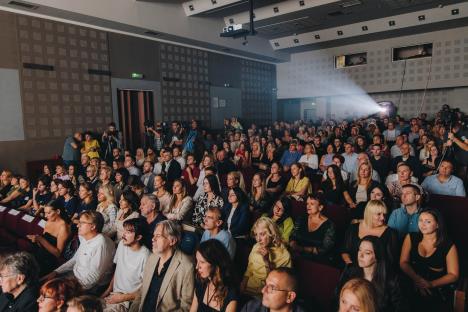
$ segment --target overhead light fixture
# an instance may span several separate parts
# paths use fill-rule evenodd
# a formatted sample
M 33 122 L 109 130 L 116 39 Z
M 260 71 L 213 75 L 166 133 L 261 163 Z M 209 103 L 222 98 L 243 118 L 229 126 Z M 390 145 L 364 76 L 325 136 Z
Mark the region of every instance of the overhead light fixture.
M 425 15 L 419 15 L 418 18 L 419 21 L 424 21 L 425 19 Z
M 293 40 L 295 44 L 298 44 L 299 43 L 299 39 L 296 38 Z
M 389 21 L 389 26 L 395 26 L 396 24 L 394 20 L 390 20 L 392 21 Z
M 362 4 L 363 3 L 359 0 L 349 0 L 351 1 L 347 1 L 340 4 L 340 5 L 342 8 L 346 8 Z
M 211 1 L 213 5 L 217 4 L 217 0 L 211 0 Z
M 368 31 L 368 27 L 366 26 L 362 26 L 362 31 Z
M 277 42 L 274 43 L 275 47 L 279 47 L 281 45 Z
M 459 14 L 459 10 L 457 7 L 456 9 L 452 9 L 451 12 L 452 15 L 458 15 Z
M 318 39 L 316 40 L 320 39 L 320 35 L 316 34 L 318 35 L 315 35 L 315 39 Z
M 233 18 L 229 18 L 229 22 L 230 24 L 234 24 L 234 19 Z
M 305 4 L 304 0 L 300 0 L 299 3 L 300 6 L 304 6 Z
M 342 30 L 338 30 L 337 33 L 338 36 L 342 36 L 343 35 L 343 31 Z
M 278 7 L 274 7 L 273 9 L 274 13 L 278 13 L 279 12 L 279 8 Z
M 189 5 L 189 10 L 192 11 L 194 10 L 194 6 L 193 5 Z

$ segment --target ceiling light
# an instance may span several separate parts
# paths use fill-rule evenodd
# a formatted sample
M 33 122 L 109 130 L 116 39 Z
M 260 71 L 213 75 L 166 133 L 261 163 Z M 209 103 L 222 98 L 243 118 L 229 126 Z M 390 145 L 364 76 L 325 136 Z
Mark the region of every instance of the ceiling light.
M 342 36 L 343 35 L 343 31 L 342 30 L 338 30 L 337 33 L 338 36 Z
M 421 15 L 419 16 L 418 17 L 419 22 L 420 21 L 424 21 L 425 19 L 425 15 Z
M 189 5 L 189 10 L 192 11 L 194 10 L 194 6 L 193 5 Z
M 452 9 L 451 14 L 454 15 L 458 15 L 459 13 L 459 9 L 458 8 L 456 9 Z
M 277 42 L 274 43 L 275 47 L 279 47 L 281 45 Z
M 299 39 L 295 38 L 297 39 L 294 39 L 294 43 L 297 44 L 299 43 Z
M 273 9 L 274 13 L 278 13 L 279 12 L 279 8 L 278 7 L 274 7 Z
M 362 31 L 367 31 L 368 29 L 368 27 L 366 26 L 362 26 Z
M 299 1 L 299 5 L 302 6 L 306 5 L 305 4 L 304 0 L 300 0 L 302 1 Z
M 389 26 L 395 26 L 396 25 L 395 21 L 391 20 L 390 22 L 389 20 Z
M 318 39 L 316 40 L 320 39 L 320 35 L 315 35 L 315 39 Z

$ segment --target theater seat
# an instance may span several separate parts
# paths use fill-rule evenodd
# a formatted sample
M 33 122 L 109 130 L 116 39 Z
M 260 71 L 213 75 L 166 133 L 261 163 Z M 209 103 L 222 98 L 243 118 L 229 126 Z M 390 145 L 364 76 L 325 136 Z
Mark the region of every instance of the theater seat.
M 294 262 L 294 266 L 298 274 L 299 284 L 299 295 L 307 302 L 315 302 L 321 306 L 318 308 L 314 308 L 314 310 L 323 311 L 332 311 L 332 306 L 335 290 L 340 278 L 341 273 L 339 269 L 298 257 Z
M 307 212 L 306 203 L 305 201 L 298 201 L 293 199 L 292 201 L 291 199 L 291 215 L 294 220 L 295 220 L 299 217 Z
M 337 239 L 338 245 L 344 238 L 345 233 L 350 223 L 350 215 L 348 210 L 346 207 L 338 205 L 327 205 L 323 211 L 323 214 L 327 217 L 333 222 L 335 226 Z

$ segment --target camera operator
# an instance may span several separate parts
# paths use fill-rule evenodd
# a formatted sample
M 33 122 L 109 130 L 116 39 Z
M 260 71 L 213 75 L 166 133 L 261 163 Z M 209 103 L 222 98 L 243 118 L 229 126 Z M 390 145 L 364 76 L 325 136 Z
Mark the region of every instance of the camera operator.
M 108 124 L 108 128 L 107 129 L 103 134 L 101 139 L 102 145 L 101 145 L 103 150 L 102 153 L 104 157 L 104 158 L 108 164 L 112 164 L 113 156 L 113 149 L 117 148 L 121 150 L 121 143 L 120 134 L 117 130 L 116 127 L 116 123 L 112 122 Z
M 149 148 L 147 147 L 152 147 L 156 154 L 158 156 L 160 152 L 164 146 L 165 137 L 161 123 L 157 123 L 155 129 L 151 121 L 147 121 L 146 123 L 145 121 L 145 149 Z
M 458 165 L 457 172 L 459 177 L 463 180 L 466 185 L 467 181 L 467 177 L 468 155 L 468 131 L 465 129 L 463 129 L 463 125 L 459 122 L 455 122 L 452 127 L 452 131 L 448 133 L 448 140 L 447 145 L 453 147 L 454 155 Z
M 167 134 L 165 142 L 167 146 L 171 148 L 176 147 L 182 148 L 184 141 L 184 131 L 183 127 L 181 127 L 180 123 L 176 121 L 172 121 L 170 130 Z

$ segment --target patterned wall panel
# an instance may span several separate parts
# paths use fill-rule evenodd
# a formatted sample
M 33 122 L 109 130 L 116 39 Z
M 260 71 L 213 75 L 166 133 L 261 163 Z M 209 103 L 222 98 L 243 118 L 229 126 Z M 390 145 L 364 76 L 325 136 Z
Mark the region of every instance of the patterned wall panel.
M 273 102 L 273 93 L 276 86 L 276 70 L 275 65 L 241 59 L 241 79 L 242 101 L 242 114 L 243 120 L 247 123 L 254 122 L 261 125 L 271 123 L 273 116 L 272 106 Z
M 199 120 L 205 125 L 210 119 L 209 76 L 208 73 L 208 52 L 190 48 L 166 44 L 160 44 L 160 57 L 161 75 L 163 120 L 167 122 L 173 120 L 188 121 L 193 118 Z
M 291 61 L 277 66 L 278 90 L 278 98 L 287 98 L 323 96 L 352 93 L 361 89 L 370 93 L 399 91 L 402 85 L 404 90 L 416 90 L 425 88 L 430 72 L 429 89 L 468 86 L 468 27 L 382 40 L 295 54 L 291 56 Z M 392 48 L 412 45 L 433 42 L 433 56 L 431 65 L 431 58 L 426 58 L 407 60 L 405 69 L 405 61 L 392 62 Z M 334 69 L 334 56 L 359 52 L 367 52 L 367 64 L 343 69 Z
M 104 129 L 107 122 L 112 120 L 112 109 L 110 91 L 110 77 L 88 74 L 88 69 L 109 70 L 107 34 L 101 31 L 42 19 L 18 15 L 17 19 L 18 27 L 18 35 L 21 63 L 33 63 L 54 66 L 54 71 L 48 71 L 23 68 L 21 72 L 22 80 L 23 107 L 26 137 L 30 139 L 59 138 L 77 131 L 82 131 L 87 129 L 100 131 Z

